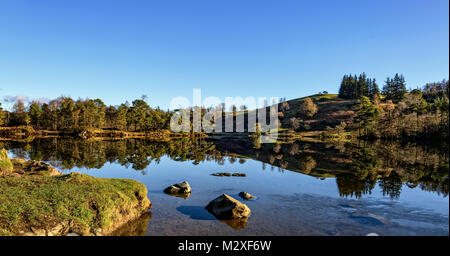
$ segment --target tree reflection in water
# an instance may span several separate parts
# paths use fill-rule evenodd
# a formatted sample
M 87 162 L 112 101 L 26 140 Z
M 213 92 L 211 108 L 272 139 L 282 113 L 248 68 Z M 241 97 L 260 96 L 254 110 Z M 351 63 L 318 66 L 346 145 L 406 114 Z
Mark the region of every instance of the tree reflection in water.
M 237 139 L 227 141 L 215 140 L 216 149 L 227 154 L 239 154 L 263 162 L 263 170 L 266 164 L 316 177 L 321 179 L 335 177 L 340 195 L 344 197 L 354 197 L 359 198 L 363 195 L 371 194 L 377 183 L 382 190 L 383 195 L 398 199 L 400 195 L 403 183 L 412 188 L 419 186 L 421 190 L 432 191 L 444 196 L 448 196 L 449 190 L 449 156 L 447 151 L 410 144 L 403 145 L 398 143 L 376 142 L 368 142 L 352 144 L 348 143 L 302 142 L 279 143 L 275 145 L 271 144 L 262 144 L 259 149 L 255 149 L 250 142 Z
M 205 161 L 214 161 L 220 165 L 224 165 L 227 158 L 230 163 L 235 163 L 237 159 L 240 164 L 245 164 L 245 158 L 253 159 L 263 163 L 263 170 L 268 163 L 273 168 L 293 171 L 319 178 L 335 178 L 341 196 L 358 198 L 372 192 L 376 184 L 380 186 L 383 194 L 392 198 L 399 198 L 403 184 L 413 188 L 417 187 L 426 191 L 433 191 L 444 196 L 448 196 L 449 186 L 449 158 L 447 152 L 415 145 L 403 145 L 396 143 L 381 142 L 352 144 L 315 142 L 297 142 L 270 144 L 264 143 L 255 149 L 252 138 L 246 140 L 241 138 L 232 139 L 183 139 L 162 142 L 136 139 L 120 140 L 77 140 L 65 138 L 40 138 L 27 143 L 11 142 L 1 142 L 0 146 L 8 149 L 17 157 L 28 157 L 34 160 L 48 161 L 62 169 L 83 168 L 101 168 L 107 163 L 116 163 L 142 172 L 150 163 L 159 163 L 162 157 L 166 156 L 175 161 L 191 161 L 195 165 Z

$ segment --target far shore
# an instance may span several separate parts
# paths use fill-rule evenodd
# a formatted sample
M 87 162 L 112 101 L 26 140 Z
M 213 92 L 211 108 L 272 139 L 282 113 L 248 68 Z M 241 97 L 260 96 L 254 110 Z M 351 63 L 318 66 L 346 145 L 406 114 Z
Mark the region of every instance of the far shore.
M 72 137 L 80 139 L 129 139 L 138 138 L 156 140 L 167 140 L 179 138 L 185 138 L 190 137 L 203 138 L 208 136 L 204 133 L 177 133 L 166 130 L 147 131 L 143 132 L 137 131 L 126 131 L 111 129 L 79 129 L 67 131 L 36 130 L 29 126 L 16 126 L 12 127 L 0 127 L 0 140 L 25 140 L 36 137 L 40 138 L 53 137 Z

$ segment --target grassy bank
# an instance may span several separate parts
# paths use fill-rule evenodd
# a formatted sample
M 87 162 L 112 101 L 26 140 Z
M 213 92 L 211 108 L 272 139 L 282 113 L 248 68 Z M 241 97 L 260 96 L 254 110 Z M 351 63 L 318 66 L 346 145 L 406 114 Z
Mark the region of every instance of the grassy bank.
M 5 149 L 1 149 L 3 150 L 0 150 L 0 173 L 8 173 L 12 172 L 13 168 L 13 165 L 11 161 L 8 157 L 7 152 Z
M 97 178 L 79 173 L 51 176 L 46 172 L 31 174 L 15 167 L 13 171 L 0 175 L 0 235 L 65 235 L 69 233 L 74 233 L 82 235 L 108 235 L 121 226 L 132 220 L 139 218 L 151 205 L 147 197 L 147 188 L 137 181 L 125 179 L 109 179 Z

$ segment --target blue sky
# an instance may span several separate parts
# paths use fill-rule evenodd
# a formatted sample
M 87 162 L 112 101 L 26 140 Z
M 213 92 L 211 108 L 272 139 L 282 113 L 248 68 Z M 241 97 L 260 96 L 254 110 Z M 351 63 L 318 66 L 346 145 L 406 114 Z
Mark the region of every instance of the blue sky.
M 381 84 L 387 76 L 393 76 L 396 72 L 404 74 L 408 87 L 415 88 L 431 81 L 438 81 L 449 77 L 449 4 L 447 0 L 413 0 L 305 1 L 221 0 L 157 1 L 79 0 L 73 1 L 27 0 L 0 0 L 0 101 L 9 96 L 21 95 L 30 98 L 53 98 L 63 95 L 75 98 L 101 98 L 108 104 L 115 105 L 138 98 L 143 94 L 148 95 L 150 105 L 167 108 L 172 98 L 178 96 L 192 97 L 192 88 L 201 88 L 203 95 L 223 98 L 227 96 L 255 96 L 297 98 L 325 90 L 336 93 L 343 74 L 365 72 Z

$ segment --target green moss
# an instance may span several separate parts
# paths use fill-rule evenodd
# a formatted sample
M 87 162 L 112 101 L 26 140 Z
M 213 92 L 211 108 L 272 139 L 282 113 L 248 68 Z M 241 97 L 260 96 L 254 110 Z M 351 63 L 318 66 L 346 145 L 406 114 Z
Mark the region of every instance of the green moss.
M 147 197 L 147 190 L 144 185 L 136 181 L 124 179 L 103 179 L 77 173 L 72 173 L 67 175 L 55 176 L 42 176 L 26 175 L 18 177 L 14 176 L 0 176 L 0 235 L 16 234 L 20 231 L 29 231 L 30 227 L 47 230 L 64 221 L 71 221 L 71 231 L 82 234 L 86 234 L 98 228 L 107 229 L 115 223 L 119 217 L 123 217 L 128 213 L 136 210 L 142 212 L 150 207 L 150 203 Z
M 7 152 L 5 149 L 1 149 L 3 150 L 0 150 L 0 173 L 5 172 L 11 172 L 13 169 L 13 165 L 11 161 L 8 156 Z

